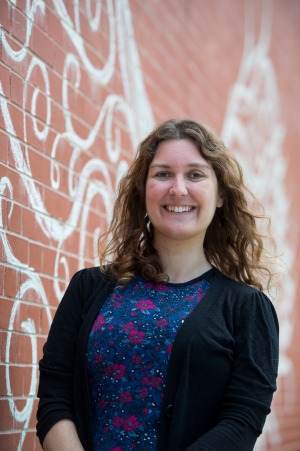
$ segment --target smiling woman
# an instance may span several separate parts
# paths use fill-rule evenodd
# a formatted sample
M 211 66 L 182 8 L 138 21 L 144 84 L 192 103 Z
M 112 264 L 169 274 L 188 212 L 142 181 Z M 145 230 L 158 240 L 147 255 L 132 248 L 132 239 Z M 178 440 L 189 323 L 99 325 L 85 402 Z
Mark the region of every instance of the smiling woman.
M 169 120 L 156 128 L 140 145 L 135 161 L 121 182 L 109 231 L 100 238 L 101 266 L 80 271 L 73 277 L 56 313 L 40 364 L 38 434 L 45 450 L 99 450 L 180 451 L 188 450 L 233 451 L 251 451 L 261 433 L 276 389 L 278 361 L 278 325 L 276 313 L 270 299 L 262 292 L 264 276 L 269 287 L 272 274 L 262 261 L 265 242 L 256 227 L 256 219 L 268 219 L 252 212 L 247 202 L 250 194 L 244 184 L 240 166 L 218 137 L 204 125 L 190 120 Z
M 99 249 L 105 249 L 101 254 L 101 264 L 109 263 L 112 257 L 115 264 L 106 268 L 120 281 L 126 283 L 138 271 L 151 280 L 160 281 L 169 280 L 170 274 L 162 264 L 162 256 L 158 247 L 154 243 L 159 234 L 153 223 L 164 213 L 170 227 L 164 237 L 163 241 L 175 235 L 175 240 L 171 243 L 177 247 L 190 244 L 190 248 L 183 249 L 185 255 L 189 253 L 190 268 L 201 263 L 192 261 L 192 255 L 198 255 L 200 247 L 201 257 L 230 277 L 253 286 L 261 290 L 270 287 L 272 275 L 265 263 L 265 238 L 256 227 L 256 220 L 265 221 L 268 229 L 269 218 L 257 212 L 259 205 L 257 201 L 244 184 L 242 170 L 236 159 L 214 132 L 206 126 L 191 120 L 169 120 L 157 127 L 140 145 L 136 159 L 121 183 L 110 228 L 99 240 Z M 185 220 L 174 215 L 167 215 L 167 210 L 183 207 L 194 207 L 190 214 L 191 219 L 198 219 L 198 233 L 202 235 L 202 240 L 196 244 L 196 252 L 192 252 L 196 242 L 186 240 L 183 244 L 178 229 L 176 235 L 175 229 L 178 224 L 183 225 Z M 206 204 L 201 206 L 201 197 L 211 198 Z M 157 209 L 155 214 L 155 203 L 168 201 Z M 181 269 L 190 275 L 187 266 Z M 162 192 L 169 187 L 168 195 Z M 154 199 L 164 194 L 164 199 Z M 110 241 L 104 245 L 109 235 Z M 170 260 L 174 263 L 174 254 Z M 251 209 L 254 204 L 256 212 Z M 206 211 L 208 216 L 204 222 Z M 187 199 L 191 204 L 186 204 Z

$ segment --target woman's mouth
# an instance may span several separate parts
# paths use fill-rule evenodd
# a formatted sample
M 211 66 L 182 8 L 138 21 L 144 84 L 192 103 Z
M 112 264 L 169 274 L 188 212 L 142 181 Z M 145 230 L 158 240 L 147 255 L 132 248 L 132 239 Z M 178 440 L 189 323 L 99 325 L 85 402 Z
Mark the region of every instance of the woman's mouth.
M 184 206 L 169 205 L 165 205 L 164 208 L 170 212 L 181 213 L 188 212 L 194 209 L 196 207 L 188 205 Z

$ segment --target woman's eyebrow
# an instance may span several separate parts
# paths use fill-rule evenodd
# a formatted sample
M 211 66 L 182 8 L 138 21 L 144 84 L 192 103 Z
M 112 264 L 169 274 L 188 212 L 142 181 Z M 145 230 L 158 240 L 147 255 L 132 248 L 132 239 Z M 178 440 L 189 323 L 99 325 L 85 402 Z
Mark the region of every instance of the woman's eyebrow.
M 187 167 L 198 168 L 203 168 L 210 169 L 210 167 L 208 164 L 202 163 L 198 163 L 194 162 L 196 163 L 191 163 L 187 164 Z M 163 163 L 152 163 L 154 164 L 150 164 L 149 169 L 152 168 L 165 168 L 167 169 L 172 167 L 172 165 L 170 165 Z

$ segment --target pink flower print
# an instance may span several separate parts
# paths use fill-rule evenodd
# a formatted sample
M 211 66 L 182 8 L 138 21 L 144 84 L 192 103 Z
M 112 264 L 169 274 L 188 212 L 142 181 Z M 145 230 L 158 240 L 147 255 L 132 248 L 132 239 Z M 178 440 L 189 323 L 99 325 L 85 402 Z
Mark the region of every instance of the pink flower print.
M 164 284 L 160 284 L 155 287 L 156 291 L 160 292 L 164 292 L 168 290 L 168 286 Z
M 117 447 L 113 447 L 115 448 L 111 448 L 110 451 L 123 451 L 123 448 Z
M 111 324 L 107 326 L 108 331 L 109 330 L 113 330 L 114 328 L 115 327 Z
M 132 330 L 129 335 L 129 340 L 131 344 L 137 344 L 142 342 L 144 338 L 145 334 L 145 332 L 136 330 Z
M 136 416 L 132 415 L 129 418 L 125 419 L 124 420 L 122 427 L 125 431 L 131 431 L 139 427 L 140 423 L 138 421 Z
M 145 282 L 144 285 L 145 288 L 149 290 L 154 289 L 155 289 L 155 287 L 153 283 L 151 282 Z
M 106 434 L 109 432 L 109 427 L 107 426 L 106 425 L 103 429 L 103 433 Z
M 156 324 L 157 326 L 161 328 L 166 326 L 168 325 L 168 321 L 166 319 L 162 318 L 163 319 L 158 320 Z
M 172 344 L 170 344 L 167 346 L 166 353 L 169 355 L 171 355 L 172 348 Z
M 96 331 L 100 329 L 101 329 L 104 324 L 104 317 L 101 315 L 99 315 L 93 325 L 92 330 L 92 331 Z
M 128 392 L 124 392 L 120 394 L 120 402 L 123 403 L 127 403 L 131 402 L 132 398 L 131 393 L 127 391 Z
M 114 379 L 121 379 L 124 375 L 126 371 L 126 366 L 122 364 L 114 364 L 113 367 L 113 375 L 112 375 Z
M 135 304 L 136 308 L 140 309 L 141 310 L 147 310 L 154 309 L 156 306 L 151 300 L 143 299 L 141 300 L 140 300 Z
M 115 301 L 113 305 L 114 305 L 114 308 L 120 308 L 122 305 L 122 303 L 118 301 Z
M 100 399 L 99 404 L 99 406 L 100 410 L 104 410 L 106 406 L 106 401 L 104 399 Z
M 149 385 L 150 381 L 148 377 L 143 377 L 141 380 L 141 384 L 144 385 Z
M 116 294 L 118 293 L 113 293 L 112 298 L 113 301 L 118 300 L 119 300 L 119 301 L 124 299 L 124 296 L 122 295 Z
M 142 398 L 146 398 L 148 396 L 149 392 L 148 388 L 141 388 L 139 392 L 140 393 L 140 397 Z
M 112 422 L 113 426 L 115 426 L 117 428 L 123 428 L 124 420 L 124 418 L 122 417 L 117 416 L 115 417 L 114 417 Z
M 119 364 L 115 363 L 115 364 L 108 366 L 104 369 L 104 373 L 107 377 L 111 377 L 116 380 L 121 380 L 124 375 L 126 371 L 126 366 L 122 364 Z
M 120 417 L 118 416 L 114 417 L 112 423 L 114 427 L 125 430 L 126 431 L 131 431 L 139 427 L 140 423 L 138 421 L 136 416 L 132 415 L 127 418 Z
M 199 294 L 198 298 L 198 302 L 200 302 L 203 298 L 205 294 L 206 293 L 203 293 Z
M 126 332 L 130 332 L 130 331 L 134 330 L 134 326 L 133 322 L 131 322 L 124 324 L 124 326 L 122 328 L 122 330 Z
M 150 385 L 155 388 L 159 387 L 162 382 L 162 378 L 160 377 L 158 377 L 154 376 L 150 381 Z
M 143 415 L 148 415 L 149 413 L 149 409 L 148 408 L 144 408 L 142 411 Z
M 113 370 L 112 371 L 112 366 L 108 366 L 104 368 L 104 373 L 107 377 L 111 377 Z
M 132 363 L 139 365 L 141 362 L 142 361 L 141 356 L 137 355 L 133 355 L 132 358 Z
M 103 361 L 104 357 L 103 354 L 96 354 L 95 359 L 95 364 L 99 364 Z

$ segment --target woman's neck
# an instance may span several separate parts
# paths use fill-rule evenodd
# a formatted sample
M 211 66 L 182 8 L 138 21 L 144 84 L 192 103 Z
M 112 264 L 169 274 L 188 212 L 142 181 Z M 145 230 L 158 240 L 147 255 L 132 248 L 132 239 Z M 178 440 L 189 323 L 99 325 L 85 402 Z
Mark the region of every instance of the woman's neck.
M 194 244 L 189 246 L 185 244 L 176 242 L 170 243 L 160 244 L 155 243 L 155 247 L 159 255 L 164 272 L 168 275 L 170 283 L 182 283 L 193 279 L 201 275 L 207 271 L 212 267 L 205 257 L 203 247 L 199 245 L 195 246 Z

